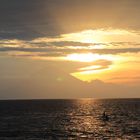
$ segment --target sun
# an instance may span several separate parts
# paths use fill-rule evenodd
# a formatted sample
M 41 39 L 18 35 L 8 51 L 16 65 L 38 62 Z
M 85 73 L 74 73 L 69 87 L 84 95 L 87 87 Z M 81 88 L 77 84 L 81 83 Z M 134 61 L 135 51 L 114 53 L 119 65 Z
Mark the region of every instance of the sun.
M 92 62 L 103 59 L 108 60 L 112 60 L 113 59 L 112 56 L 107 55 L 103 55 L 90 53 L 75 53 L 67 55 L 65 59 L 71 61 L 86 62 Z
M 73 53 L 75 54 L 70 54 L 65 58 L 68 60 L 74 61 L 87 62 L 92 62 L 94 59 L 94 57 L 92 53 L 83 54 L 79 54 Z

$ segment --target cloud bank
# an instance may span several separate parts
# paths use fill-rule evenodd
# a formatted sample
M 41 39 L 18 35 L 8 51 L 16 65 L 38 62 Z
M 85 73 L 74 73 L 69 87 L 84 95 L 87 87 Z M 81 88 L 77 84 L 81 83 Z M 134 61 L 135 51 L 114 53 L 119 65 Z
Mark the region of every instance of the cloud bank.
M 140 30 L 140 20 L 139 22 L 140 17 L 139 12 L 140 14 L 140 1 L 138 0 L 107 0 L 108 1 L 100 0 L 87 0 L 89 1 L 81 0 L 41 0 L 11 0 L 13 1 L 5 0 L 0 0 L 1 5 L 0 6 L 0 38 L 15 38 L 29 40 L 35 38 L 47 36 L 59 36 L 60 34 L 69 33 L 80 31 L 88 29 L 109 28 L 118 29 L 127 29 L 136 31 Z

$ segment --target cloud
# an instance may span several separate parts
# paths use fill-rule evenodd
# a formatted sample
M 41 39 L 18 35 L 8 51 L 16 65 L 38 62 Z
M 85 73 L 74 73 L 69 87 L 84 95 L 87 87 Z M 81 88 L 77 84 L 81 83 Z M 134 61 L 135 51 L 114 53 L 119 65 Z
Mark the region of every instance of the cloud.
M 93 81 L 92 83 L 88 83 L 80 81 L 79 80 L 74 78 L 69 75 L 65 75 L 63 72 L 63 74 L 57 71 L 57 75 L 55 71 L 51 72 L 51 76 L 45 74 L 45 77 L 40 78 L 36 76 L 25 79 L 6 79 L 0 80 L 0 98 L 3 99 L 43 99 L 41 98 L 46 99 L 44 98 L 50 99 L 55 98 L 53 99 L 76 98 L 140 98 L 139 93 L 140 87 L 139 85 L 135 86 L 131 86 L 121 85 L 106 83 L 102 81 L 98 80 Z M 62 78 L 61 79 L 61 80 L 58 79 Z
M 102 60 L 97 61 L 93 63 L 70 62 L 62 61 L 55 62 L 45 61 L 31 61 L 27 59 L 19 59 L 7 57 L 2 57 L 0 60 L 0 64 L 1 68 L 0 73 L 0 98 L 3 99 L 21 99 L 44 98 L 86 98 L 123 98 L 130 98 L 139 97 L 139 93 L 140 89 L 139 81 L 137 84 L 129 86 L 129 85 L 107 83 L 99 79 L 95 80 L 90 83 L 86 82 L 83 82 L 71 76 L 69 73 L 73 72 L 77 69 L 81 67 L 81 68 L 92 65 L 92 66 L 97 64 L 99 65 L 106 66 L 110 66 L 111 62 L 110 61 Z
M 78 69 L 79 72 L 85 72 L 90 71 L 101 70 L 109 68 L 111 64 L 112 65 L 113 64 L 112 61 L 100 59 L 98 60 L 93 62 L 88 66 L 81 68 Z
M 93 52 L 101 54 L 114 54 L 127 53 L 136 53 L 140 52 L 140 48 L 124 48 L 120 49 L 97 49 L 93 50 Z
M 64 57 L 68 55 L 76 52 L 77 53 L 91 53 L 103 55 L 105 54 L 114 55 L 122 54 L 127 53 L 136 53 L 140 52 L 140 44 L 139 40 L 140 36 L 136 33 L 131 32 L 126 30 L 105 30 L 101 29 L 103 30 L 87 30 L 80 32 L 73 33 L 67 34 L 61 34 L 60 36 L 52 37 L 44 37 L 36 38 L 31 40 L 15 39 L 0 39 L 0 50 L 1 54 L 2 52 L 9 55 L 21 57 L 44 57 Z M 98 40 L 98 38 L 103 38 L 103 40 L 101 39 Z M 125 41 L 128 39 L 130 41 Z
M 140 17 L 139 12 L 140 14 L 140 1 L 136 0 L 124 0 L 126 1 L 118 0 L 110 0 L 106 1 L 102 0 L 87 0 L 89 1 L 81 0 L 52 0 L 54 1 L 49 0 L 43 1 L 45 0 L 23 0 L 25 1 L 19 0 L 11 0 L 13 1 L 5 0 L 0 0 L 1 5 L 0 6 L 0 30 L 1 38 L 18 38 L 28 40 L 39 37 L 50 36 L 57 36 L 61 34 L 79 31 L 88 29 L 107 28 L 115 28 L 128 29 L 137 31 L 140 30 L 140 23 L 139 21 Z
M 12 54 L 12 56 L 20 56 L 18 57 L 23 56 L 21 57 L 25 56 L 29 56 L 31 57 L 36 56 L 45 57 L 50 56 L 54 57 L 65 56 L 72 53 L 75 53 L 75 51 L 78 53 L 86 53 L 101 54 L 101 55 L 104 54 L 113 54 L 111 55 L 126 53 L 136 53 L 140 52 L 140 48 L 134 48 L 118 49 L 89 49 L 91 50 L 87 49 L 70 49 L 66 48 L 65 50 L 65 48 L 61 49 L 55 48 L 20 48 L 6 47 L 2 47 L 4 48 L 0 48 L 0 52 L 8 52 L 9 55 Z
M 65 56 L 68 54 L 77 52 L 78 53 L 90 53 L 107 54 L 111 54 L 130 53 L 136 53 L 140 52 L 140 43 L 136 42 L 116 42 L 98 43 L 87 43 L 72 41 L 64 41 L 62 40 L 67 40 L 63 38 L 41 38 L 39 39 L 28 41 L 16 39 L 12 39 L 8 40 L 4 39 L 0 40 L 0 52 L 15 52 L 15 56 L 24 56 L 25 53 L 25 55 L 26 57 L 28 52 L 28 56 L 34 56 L 36 55 L 41 57 L 42 56 Z M 19 52 L 23 52 L 23 53 L 19 53 Z M 14 53 L 12 53 L 13 55 L 14 57 Z
M 96 45 L 96 42 L 95 44 L 93 43 L 86 43 L 71 41 L 58 41 L 56 42 L 51 42 L 51 45 L 54 46 L 62 47 L 71 46 L 75 46 L 73 47 L 77 46 L 86 47 L 93 45 Z
M 140 83 L 140 76 L 139 75 L 137 76 L 127 76 L 129 77 L 124 76 L 118 77 L 120 76 L 116 77 L 112 77 L 111 79 L 108 80 L 127 80 L 131 81 L 131 85 L 134 81 L 136 81 Z M 140 63 L 140 62 L 139 61 L 139 63 Z

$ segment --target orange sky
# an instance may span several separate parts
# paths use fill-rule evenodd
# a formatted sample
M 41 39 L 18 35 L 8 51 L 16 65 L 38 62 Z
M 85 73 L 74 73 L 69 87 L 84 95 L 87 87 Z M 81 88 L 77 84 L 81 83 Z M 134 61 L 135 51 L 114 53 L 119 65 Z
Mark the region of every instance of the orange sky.
M 140 5 L 140 1 L 134 0 L 121 1 L 109 0 L 106 2 L 103 0 L 75 0 L 77 1 L 71 0 L 54 0 L 53 2 L 49 0 L 43 1 L 31 0 L 26 3 L 15 0 L 15 2 L 3 3 L 0 6 L 0 86 L 0 98 L 70 98 L 95 97 L 100 98 L 139 97 L 140 88 L 140 23 L 139 19 Z M 127 94 L 122 95 L 123 91 Z M 119 93 L 115 92 L 117 88 Z M 106 94 L 103 93 L 105 90 Z

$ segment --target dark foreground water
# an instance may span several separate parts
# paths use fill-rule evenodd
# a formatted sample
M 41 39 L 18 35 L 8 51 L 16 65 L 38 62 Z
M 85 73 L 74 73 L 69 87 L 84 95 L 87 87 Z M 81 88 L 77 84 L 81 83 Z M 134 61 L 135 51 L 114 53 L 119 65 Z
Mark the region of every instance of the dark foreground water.
M 106 100 L 82 99 L 80 100 L 32 100 L 26 101 L 28 100 L 22 101 L 0 101 L 0 140 L 45 140 L 63 140 L 68 139 L 72 140 L 73 139 L 84 140 L 92 139 L 90 140 L 111 139 L 113 140 L 118 139 L 125 139 L 140 140 L 140 99 L 114 99 Z M 109 116 L 109 121 L 104 121 L 102 118 L 102 114 L 105 110 Z

